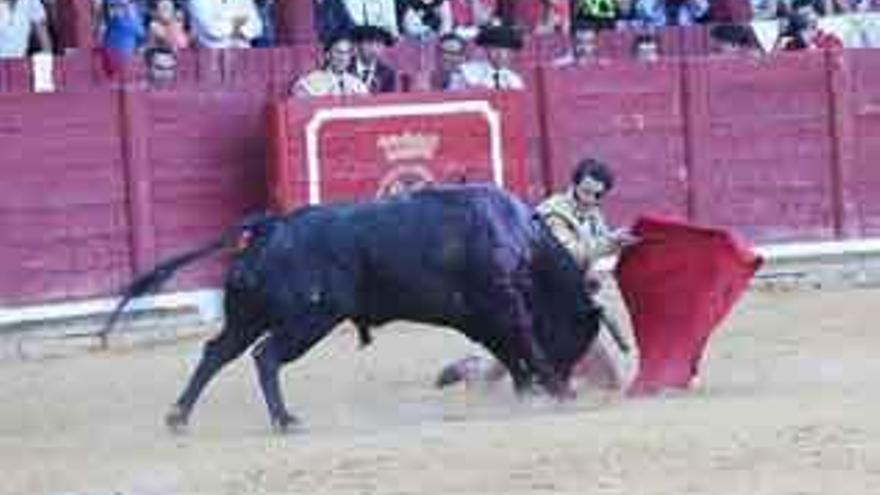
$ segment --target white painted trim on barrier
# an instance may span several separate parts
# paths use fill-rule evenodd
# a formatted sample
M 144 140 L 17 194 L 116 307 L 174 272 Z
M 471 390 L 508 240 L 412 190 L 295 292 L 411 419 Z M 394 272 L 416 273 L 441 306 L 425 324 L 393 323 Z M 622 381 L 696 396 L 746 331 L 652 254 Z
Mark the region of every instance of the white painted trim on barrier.
M 833 256 L 852 256 L 857 255 L 880 254 L 880 239 L 855 239 L 851 240 L 770 244 L 761 246 L 754 246 L 753 249 L 768 262 L 787 262 Z M 610 257 L 601 260 L 597 265 L 597 271 L 610 271 L 617 261 L 616 257 Z
M 754 247 L 755 251 L 765 258 L 768 262 L 781 261 L 791 261 L 832 256 L 844 256 L 880 254 L 880 239 L 859 239 L 854 240 L 802 243 L 773 244 Z M 110 313 L 118 301 L 118 298 L 103 298 L 85 301 L 47 304 L 4 309 L 0 307 L 0 325 L 52 320 Z M 200 318 L 205 322 L 216 321 L 222 318 L 222 291 L 217 288 L 192 291 L 162 294 L 137 299 L 131 303 L 128 310 L 141 310 L 176 309 L 186 307 L 194 307 L 198 308 Z M 597 266 L 598 271 L 610 271 L 616 262 L 615 258 L 605 258 Z
M 389 117 L 399 117 L 445 115 L 460 113 L 476 113 L 484 115 L 489 126 L 490 144 L 490 157 L 492 164 L 493 181 L 500 187 L 504 187 L 504 174 L 501 123 L 500 113 L 494 109 L 488 100 L 466 100 L 448 102 L 381 105 L 358 107 L 337 107 L 320 109 L 315 112 L 305 127 L 306 139 L 306 155 L 308 178 L 308 204 L 318 204 L 321 200 L 320 184 L 321 179 L 318 141 L 320 128 L 327 122 L 344 119 L 361 120 Z
M 756 247 L 755 250 L 768 261 L 790 261 L 799 259 L 829 256 L 843 256 L 880 253 L 880 239 L 856 239 L 852 240 L 834 241 L 808 243 L 799 243 L 777 244 Z
M 45 304 L 5 309 L 0 308 L 0 325 L 45 321 L 102 314 L 109 314 L 115 307 L 120 298 L 102 298 L 81 301 Z M 200 317 L 204 322 L 218 320 L 222 317 L 222 291 L 218 289 L 204 289 L 193 291 L 170 293 L 144 297 L 135 300 L 127 307 L 127 311 L 142 311 L 196 307 Z

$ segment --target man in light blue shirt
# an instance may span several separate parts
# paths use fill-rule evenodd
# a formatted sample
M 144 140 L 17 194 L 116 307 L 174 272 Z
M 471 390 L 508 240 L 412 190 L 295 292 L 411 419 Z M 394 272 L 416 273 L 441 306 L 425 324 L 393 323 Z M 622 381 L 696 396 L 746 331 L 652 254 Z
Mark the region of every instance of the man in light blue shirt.
M 648 25 L 653 27 L 674 26 L 686 26 L 701 23 L 707 20 L 710 5 L 708 0 L 637 0 L 635 6 L 638 18 L 645 20 Z

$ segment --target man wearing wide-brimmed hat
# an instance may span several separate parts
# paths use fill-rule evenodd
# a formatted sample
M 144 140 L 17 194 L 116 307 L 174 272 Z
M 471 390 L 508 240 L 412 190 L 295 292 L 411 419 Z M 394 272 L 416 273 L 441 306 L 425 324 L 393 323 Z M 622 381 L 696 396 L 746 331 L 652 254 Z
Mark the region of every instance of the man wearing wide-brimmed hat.
M 480 88 L 500 90 L 516 90 L 524 88 L 524 83 L 520 75 L 510 68 L 511 58 L 514 52 L 522 49 L 523 43 L 521 36 L 513 27 L 506 25 L 488 25 L 482 27 L 476 39 L 476 44 L 485 50 L 486 59 L 468 62 L 462 66 L 462 85 L 466 88 Z
M 381 59 L 385 49 L 393 45 L 395 40 L 389 32 L 381 27 L 369 25 L 362 25 L 354 27 L 352 34 L 356 49 L 356 57 L 349 70 L 366 85 L 370 93 L 382 93 L 395 91 L 397 83 L 397 72 Z

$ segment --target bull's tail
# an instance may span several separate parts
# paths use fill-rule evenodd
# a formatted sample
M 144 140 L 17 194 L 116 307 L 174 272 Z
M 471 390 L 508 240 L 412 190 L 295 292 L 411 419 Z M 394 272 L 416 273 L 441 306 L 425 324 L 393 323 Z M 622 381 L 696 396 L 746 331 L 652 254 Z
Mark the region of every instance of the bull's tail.
M 102 348 L 107 348 L 107 338 L 126 307 L 132 300 L 156 291 L 180 269 L 197 260 L 223 248 L 249 239 L 262 227 L 274 221 L 276 217 L 265 215 L 260 215 L 248 219 L 238 225 L 227 230 L 217 239 L 192 250 L 182 253 L 159 264 L 148 272 L 140 275 L 123 290 L 122 296 L 102 329 L 97 335 L 100 339 Z

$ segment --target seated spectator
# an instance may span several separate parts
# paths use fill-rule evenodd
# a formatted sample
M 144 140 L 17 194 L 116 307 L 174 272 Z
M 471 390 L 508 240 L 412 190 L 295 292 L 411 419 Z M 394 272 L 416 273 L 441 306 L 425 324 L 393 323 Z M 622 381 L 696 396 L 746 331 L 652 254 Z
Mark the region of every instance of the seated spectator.
M 0 59 L 26 57 L 32 33 L 36 36 L 39 51 L 52 52 L 52 43 L 47 24 L 47 15 L 44 7 L 40 0 L 0 0 Z
M 850 0 L 850 11 L 860 13 L 875 11 L 880 10 L 880 2 L 877 0 Z
M 430 80 L 427 86 L 429 90 L 442 91 L 464 87 L 463 75 L 461 69 L 467 58 L 467 42 L 459 35 L 453 32 L 443 35 L 438 42 L 437 66 L 430 74 Z
M 276 45 L 275 14 L 274 16 L 276 2 L 273 0 L 255 0 L 257 8 L 263 28 L 261 33 L 257 37 L 252 40 L 252 46 L 257 47 L 270 47 Z
M 586 65 L 598 62 L 600 61 L 598 54 L 598 33 L 593 25 L 581 22 L 574 24 L 571 31 L 570 40 L 571 46 L 568 53 L 558 58 L 553 61 L 553 66 L 557 67 L 561 67 L 573 65 Z
M 177 70 L 177 60 L 175 52 L 170 48 L 166 46 L 154 46 L 149 48 L 145 52 L 144 57 L 146 69 L 147 80 L 150 86 L 154 88 L 159 88 L 169 86 L 176 80 Z
M 632 45 L 632 55 L 635 60 L 641 62 L 654 62 L 659 60 L 660 54 L 659 40 L 656 34 L 650 33 L 640 33 L 635 38 Z
M 557 32 L 568 33 L 571 28 L 571 8 L 572 0 L 540 0 L 540 18 L 535 30 L 535 34 L 545 34 Z
M 497 8 L 497 4 L 496 0 L 449 0 L 452 12 L 454 25 L 461 35 L 469 39 L 477 35 L 479 27 L 490 23 L 494 21 Z
M 573 0 L 573 8 L 572 15 L 574 24 L 590 24 L 599 29 L 615 29 L 618 16 L 618 6 L 616 0 Z
M 524 89 L 525 85 L 520 75 L 510 68 L 512 53 L 521 49 L 523 45 L 522 39 L 513 27 L 506 25 L 487 25 L 482 28 L 476 40 L 477 45 L 485 50 L 486 60 L 475 60 L 462 65 L 461 72 L 463 77 L 461 83 L 454 84 L 452 89 L 462 89 L 461 84 L 465 88 L 478 88 L 502 90 L 515 90 Z
M 858 7 L 858 15 L 850 16 L 849 21 L 851 24 L 852 35 L 846 44 L 847 47 L 862 48 L 880 48 L 880 16 L 877 12 L 871 13 L 866 9 L 871 9 L 871 1 L 866 1 Z M 873 0 L 875 11 L 880 11 L 880 0 Z
M 779 0 L 750 0 L 753 20 L 765 20 L 777 18 L 780 9 Z
M 313 71 L 295 81 L 291 86 L 289 94 L 296 97 L 337 96 L 369 93 L 367 86 L 358 78 L 347 71 L 352 65 L 354 57 L 354 47 L 349 37 L 343 33 L 336 38 L 330 40 L 325 46 L 324 61 L 321 68 Z
M 684 26 L 707 22 L 710 5 L 708 0 L 636 0 L 635 8 L 638 17 L 645 20 L 647 25 L 652 27 L 675 26 Z
M 738 24 L 718 24 L 711 27 L 710 34 L 715 46 L 714 51 L 721 54 L 760 54 L 760 47 L 750 26 Z
M 396 71 L 382 61 L 384 50 L 395 42 L 390 33 L 380 27 L 367 25 L 355 26 L 352 33 L 356 49 L 356 57 L 349 70 L 363 82 L 371 93 L 384 93 L 396 91 L 397 77 Z
M 344 0 L 315 0 L 314 14 L 315 18 L 315 25 L 318 32 L 318 37 L 320 42 L 325 45 L 338 36 L 344 33 L 350 33 L 354 26 L 354 22 L 348 11 Z
M 786 14 L 797 13 L 807 16 L 820 18 L 824 13 L 825 0 L 792 0 L 783 2 L 787 5 L 787 10 Z
M 787 25 L 777 41 L 775 50 L 789 51 L 806 50 L 843 49 L 843 42 L 835 35 L 821 30 L 818 25 L 818 15 L 814 10 L 812 14 L 797 11 L 787 16 Z
M 256 6 L 253 0 L 190 0 L 189 7 L 189 16 L 193 35 L 198 45 L 207 48 L 246 48 L 251 46 L 253 40 L 263 32 L 263 26 Z
M 64 42 L 63 40 L 66 15 L 64 11 L 68 7 L 59 4 L 64 0 L 42 0 L 43 7 L 47 15 L 45 22 L 49 36 L 50 43 L 56 53 L 62 54 Z M 44 51 L 40 42 L 35 35 L 31 37 L 29 54 L 34 48 L 38 51 Z
M 644 12 L 636 8 L 637 4 L 637 0 L 617 0 L 617 12 L 615 21 L 615 28 L 619 30 L 624 30 L 632 28 L 644 28 L 650 24 L 649 19 L 640 17 Z
M 453 27 L 453 18 L 450 0 L 398 0 L 399 17 L 402 33 L 406 36 L 422 40 L 433 39 L 451 31 Z
M 825 15 L 845 14 L 857 9 L 860 0 L 816 0 L 816 7 L 820 15 L 827 16 Z
M 777 13 L 778 18 L 785 19 L 791 14 L 799 11 L 803 12 L 804 9 L 812 9 L 817 15 L 822 16 L 826 13 L 826 7 L 830 5 L 833 0 L 777 0 L 777 4 L 778 8 Z
M 385 30 L 395 39 L 399 37 L 397 13 L 397 8 L 395 0 L 344 0 L 349 15 L 353 22 L 356 26 L 367 25 L 379 27 Z
M 102 50 L 105 71 L 111 77 L 118 77 L 123 75 L 127 72 L 130 62 L 146 38 L 144 13 L 139 5 L 133 0 L 104 0 L 101 7 L 103 25 Z
M 737 24 L 744 24 L 750 22 L 753 18 L 752 0 L 710 0 L 709 12 L 707 14 L 707 21 L 714 23 Z
M 189 36 L 186 30 L 184 22 L 183 13 L 178 10 L 173 0 L 157 0 L 154 5 L 149 25 L 149 38 L 148 45 L 151 47 L 164 47 L 174 51 L 177 51 L 188 48 L 190 43 Z

